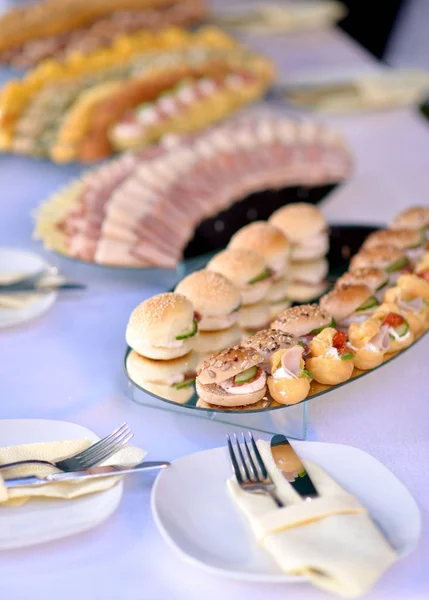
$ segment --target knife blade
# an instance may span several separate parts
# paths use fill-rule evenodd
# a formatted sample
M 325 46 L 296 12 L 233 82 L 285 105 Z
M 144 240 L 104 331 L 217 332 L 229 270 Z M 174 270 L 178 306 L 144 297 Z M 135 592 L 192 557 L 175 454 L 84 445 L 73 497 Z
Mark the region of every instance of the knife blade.
M 63 284 L 40 286 L 35 285 L 31 285 L 13 288 L 12 287 L 6 288 L 0 287 L 0 294 L 8 294 L 12 295 L 30 293 L 45 293 L 54 291 L 71 290 L 82 290 L 86 289 L 86 285 L 82 284 L 74 283 L 63 283 Z
M 171 463 L 163 461 L 146 461 L 139 464 L 132 468 L 116 466 L 102 466 L 80 471 L 64 473 L 54 473 L 43 477 L 35 476 L 28 476 L 15 478 L 5 479 L 3 483 L 7 489 L 27 486 L 38 487 L 53 483 L 72 481 L 78 482 L 91 479 L 95 479 L 115 475 L 121 475 L 143 471 L 167 467 Z
M 318 493 L 302 462 L 289 442 L 284 435 L 278 434 L 271 439 L 271 449 L 272 455 L 277 467 L 283 474 L 287 480 L 298 493 L 304 498 L 310 498 L 318 496 Z

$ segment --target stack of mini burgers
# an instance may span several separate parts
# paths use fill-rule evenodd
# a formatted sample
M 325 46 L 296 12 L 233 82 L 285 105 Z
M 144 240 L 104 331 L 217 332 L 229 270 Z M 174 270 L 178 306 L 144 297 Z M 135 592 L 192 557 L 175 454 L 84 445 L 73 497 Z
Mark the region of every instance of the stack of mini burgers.
M 204 268 L 187 276 L 177 286 L 175 291 L 189 299 L 193 305 L 195 312 L 195 317 L 198 323 L 199 333 L 194 350 L 198 355 L 198 364 L 214 354 L 219 352 L 238 343 L 241 338 L 241 330 L 238 324 L 241 306 L 241 296 L 239 290 L 234 284 L 221 274 Z
M 329 239 L 327 223 L 324 217 L 318 209 L 309 203 L 294 203 L 285 206 L 274 212 L 268 221 L 274 226 L 281 230 L 291 243 L 291 262 L 287 271 L 288 289 L 288 296 L 291 301 L 299 303 L 307 303 L 319 297 L 327 290 L 328 286 L 326 279 L 329 267 L 326 257 L 329 249 Z
M 148 299 L 136 307 L 131 314 L 126 331 L 126 340 L 132 351 L 128 354 L 126 367 L 131 379 L 138 385 L 146 390 L 164 398 L 179 403 L 186 403 L 194 393 L 194 382 L 196 374 L 198 355 L 193 351 L 198 340 L 198 324 L 192 303 L 184 295 L 173 293 L 163 293 Z

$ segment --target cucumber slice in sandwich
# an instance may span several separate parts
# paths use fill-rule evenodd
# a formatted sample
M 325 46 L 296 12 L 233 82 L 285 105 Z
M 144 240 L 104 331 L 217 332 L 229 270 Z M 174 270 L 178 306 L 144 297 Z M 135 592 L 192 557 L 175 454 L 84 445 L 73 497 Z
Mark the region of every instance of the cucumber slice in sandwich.
M 409 329 L 409 325 L 407 321 L 403 321 L 405 322 L 395 328 L 395 330 L 398 336 L 401 337 L 405 336 L 408 333 Z
M 379 303 L 377 299 L 373 296 L 372 296 L 362 304 L 356 311 L 365 311 L 377 306 L 379 306 Z
M 309 333 L 312 335 L 316 335 L 318 334 L 326 328 L 329 327 L 334 328 L 336 327 L 336 323 L 334 318 L 332 318 L 330 323 L 329 324 L 313 330 Z
M 311 373 L 305 369 L 302 369 L 300 375 L 301 377 L 305 377 L 311 379 L 313 379 L 313 377 Z
M 392 273 L 397 271 L 401 269 L 406 266 L 409 262 L 408 258 L 405 255 L 404 257 L 395 262 L 391 265 L 385 269 L 387 273 Z
M 179 390 L 190 387 L 194 384 L 195 380 L 196 379 L 188 379 L 174 386 L 176 390 Z
M 353 357 L 354 359 L 354 354 L 351 352 L 350 352 L 340 355 L 340 360 L 344 360 L 343 361 L 352 359 Z
M 177 336 L 176 335 L 176 340 L 182 340 L 187 339 L 196 335 L 198 328 L 197 322 L 194 318 L 193 323 L 193 327 L 191 331 L 187 332 L 185 332 Z
M 234 381 L 235 384 L 242 384 L 247 382 L 251 380 L 256 376 L 257 372 L 257 368 L 258 367 L 254 366 L 250 368 L 235 376 Z
M 255 284 L 266 279 L 270 277 L 270 270 L 267 268 L 265 268 L 260 274 L 248 282 L 250 284 Z

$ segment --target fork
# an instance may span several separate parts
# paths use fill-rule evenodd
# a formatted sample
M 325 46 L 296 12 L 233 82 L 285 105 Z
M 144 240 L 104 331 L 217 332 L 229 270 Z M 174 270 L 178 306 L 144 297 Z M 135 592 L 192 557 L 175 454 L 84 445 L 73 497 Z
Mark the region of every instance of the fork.
M 29 464 L 39 464 L 52 466 L 63 472 L 73 472 L 91 468 L 101 463 L 109 458 L 130 441 L 134 435 L 128 425 L 125 423 L 109 435 L 95 443 L 85 450 L 77 454 L 56 462 L 34 459 L 23 460 L 0 465 L 0 470 L 3 470 Z
M 247 462 L 244 455 L 236 432 L 234 433 L 235 445 L 238 451 L 235 452 L 229 433 L 226 435 L 231 462 L 235 476 L 240 487 L 245 491 L 251 493 L 264 493 L 270 496 L 279 507 L 283 507 L 284 504 L 277 495 L 274 484 L 267 470 L 256 444 L 252 433 L 248 432 L 250 442 L 257 465 L 256 464 L 244 432 L 242 432 L 242 441 L 247 457 Z

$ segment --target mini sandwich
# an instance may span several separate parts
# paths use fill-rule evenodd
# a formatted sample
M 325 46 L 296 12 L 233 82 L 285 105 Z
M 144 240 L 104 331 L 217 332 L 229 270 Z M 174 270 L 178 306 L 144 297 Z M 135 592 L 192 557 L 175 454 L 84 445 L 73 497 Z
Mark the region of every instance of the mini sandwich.
M 410 265 L 408 257 L 400 250 L 391 246 L 381 246 L 377 247 L 361 249 L 351 260 L 350 265 L 350 270 L 355 270 L 359 268 L 372 267 L 384 270 L 389 276 L 389 282 L 393 285 L 401 274 L 410 271 Z
M 194 314 L 194 308 L 190 301 L 183 295 L 169 292 L 157 295 L 145 301 L 135 308 L 131 314 L 126 331 L 126 340 L 128 345 L 139 354 L 148 358 L 160 360 L 168 360 L 186 355 L 195 347 L 198 331 L 198 326 Z
M 388 290 L 384 297 L 384 302 L 388 304 L 395 304 L 408 321 L 413 334 L 418 335 L 429 326 L 429 283 L 415 274 L 408 274 L 400 276 L 396 286 Z
M 200 398 L 197 400 L 196 407 L 199 408 L 213 410 L 251 411 L 262 410 L 272 405 L 272 400 L 265 397 L 255 403 L 250 405 L 229 407 L 223 406 L 219 406 L 212 404 L 210 404 Z
M 337 279 L 335 287 L 339 288 L 340 287 L 352 285 L 365 285 L 370 290 L 380 303 L 389 284 L 389 277 L 385 271 L 371 267 L 364 267 L 347 272 L 339 278 Z
M 332 315 L 339 328 L 347 329 L 352 322 L 363 322 L 372 316 L 380 303 L 369 288 L 364 285 L 350 285 L 336 288 L 321 298 L 320 303 L 321 307 Z
M 375 248 L 381 246 L 391 246 L 405 253 L 408 259 L 412 262 L 418 261 L 423 255 L 425 251 L 425 244 L 426 240 L 424 235 L 420 230 L 400 229 L 396 230 L 383 230 L 377 231 L 369 235 L 365 241 L 363 248 Z
M 329 247 L 329 240 L 327 224 L 323 215 L 316 207 L 311 204 L 303 203 L 295 203 L 284 206 L 273 213 L 269 220 L 271 224 L 279 228 L 292 243 L 292 248 L 291 257 L 292 261 L 311 261 L 322 257 L 327 254 Z
M 382 326 L 387 324 L 390 341 L 389 349 L 385 352 L 396 352 L 410 346 L 414 340 L 414 335 L 411 330 L 408 322 L 403 313 L 394 305 L 383 303 L 377 310 L 374 315 L 374 318 L 378 320 Z
M 243 306 L 240 312 L 240 318 L 239 323 L 245 335 L 250 335 L 269 326 L 270 316 L 270 312 L 269 305 L 264 301 L 247 306 Z
M 326 278 L 329 268 L 328 262 L 324 257 L 313 261 L 295 262 L 290 264 L 287 274 L 287 278 L 289 282 L 288 289 L 289 298 L 294 302 L 305 303 L 309 302 L 319 297 L 326 292 L 328 285 Z
M 343 332 L 338 332 L 333 328 L 326 328 L 312 339 L 309 345 L 311 354 L 309 358 L 306 358 L 306 367 L 311 372 L 312 376 L 317 382 L 328 385 L 337 385 L 346 381 L 350 378 L 353 372 L 354 364 L 354 356 L 347 344 L 347 335 Z
M 292 303 L 288 295 L 288 281 L 284 278 L 273 282 L 273 283 L 269 290 L 265 299 L 269 309 L 270 316 L 270 320 L 274 319 L 279 314 L 291 306 Z
M 427 239 L 429 239 L 429 207 L 410 207 L 399 214 L 391 223 L 390 228 L 394 230 L 401 229 L 406 229 L 420 231 L 424 232 Z
M 165 399 L 180 403 L 186 403 L 194 395 L 195 391 L 194 385 L 196 374 L 197 359 L 196 354 L 192 352 L 182 357 L 167 361 L 149 359 L 139 355 L 134 350 L 128 354 L 126 366 L 127 371 L 131 379 L 141 388 Z
M 305 368 L 304 361 L 302 357 L 304 350 L 301 346 L 297 345 L 289 349 L 280 349 L 271 356 L 270 361 L 270 366 L 271 374 L 268 378 L 268 386 L 271 397 L 280 404 L 292 405 L 302 401 L 308 396 L 310 389 L 310 385 L 312 376 Z
M 349 345 L 354 354 L 354 364 L 357 369 L 364 370 L 370 370 L 380 365 L 383 361 L 384 355 L 388 352 L 391 342 L 388 325 L 382 325 L 381 321 L 372 317 L 362 323 L 352 323 L 348 329 Z
M 336 326 L 331 314 L 321 308 L 316 304 L 304 305 L 295 306 L 286 310 L 277 317 L 271 324 L 271 328 L 289 333 L 294 336 L 305 345 L 308 344 L 311 339 L 325 328 Z
M 236 286 L 228 279 L 221 274 L 210 270 L 205 269 L 193 273 L 184 278 L 177 286 L 175 291 L 187 297 L 192 303 L 197 316 L 198 324 L 199 331 L 216 331 L 230 328 L 233 325 L 238 322 L 241 299 L 240 294 Z
M 216 255 L 207 265 L 207 269 L 220 273 L 236 285 L 241 295 L 242 305 L 248 305 L 257 303 L 264 299 L 272 283 L 272 279 L 270 271 L 264 258 L 259 254 L 251 250 L 239 249 L 227 249 Z
M 240 229 L 231 239 L 228 248 L 234 249 L 239 248 L 251 250 L 255 251 L 265 258 L 267 265 L 271 272 L 273 279 L 276 280 L 283 278 L 286 272 L 288 266 L 291 249 L 291 244 L 281 230 L 266 222 L 262 221 L 256 221 Z
M 225 349 L 238 344 L 241 341 L 242 331 L 237 323 L 229 328 L 217 331 L 200 331 L 195 346 L 195 352 L 200 354 L 207 354 L 206 358 L 208 358 L 208 354 L 213 355 L 218 353 Z
M 251 348 L 246 348 L 242 346 L 235 346 L 205 361 L 198 372 L 196 383 L 196 387 L 199 398 L 212 405 L 223 407 L 235 407 L 248 406 L 256 403 L 264 397 L 266 390 L 266 374 L 263 368 L 264 357 Z
M 293 335 L 274 329 L 265 329 L 248 338 L 243 344 L 243 346 L 252 348 L 264 357 L 264 367 L 268 373 L 270 369 L 270 360 L 274 353 L 280 350 L 285 350 L 293 347 L 298 344 L 298 339 Z

